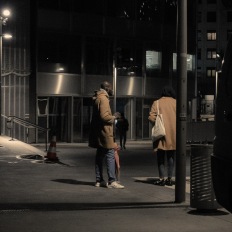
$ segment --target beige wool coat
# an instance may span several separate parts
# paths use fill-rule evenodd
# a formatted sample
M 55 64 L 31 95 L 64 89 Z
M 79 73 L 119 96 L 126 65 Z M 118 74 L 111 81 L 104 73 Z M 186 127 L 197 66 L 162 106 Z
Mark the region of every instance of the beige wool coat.
M 163 150 L 176 150 L 176 99 L 175 99 L 171 97 L 162 97 L 158 100 L 159 102 L 159 112 L 163 115 L 163 119 L 166 133 L 166 136 L 154 142 L 153 145 L 154 151 L 157 151 L 158 149 Z M 152 127 L 154 124 L 156 119 L 157 111 L 158 113 L 157 106 L 157 101 L 154 101 L 151 108 L 148 119 L 152 124 Z
M 101 89 L 98 91 L 96 91 L 94 96 L 93 97 L 93 111 L 91 123 L 90 127 L 89 140 L 89 146 L 95 148 L 102 147 L 108 149 L 113 149 L 114 147 L 114 136 L 113 125 L 115 120 L 115 116 L 113 116 L 111 110 L 110 106 L 110 102 L 108 93 L 105 90 Z

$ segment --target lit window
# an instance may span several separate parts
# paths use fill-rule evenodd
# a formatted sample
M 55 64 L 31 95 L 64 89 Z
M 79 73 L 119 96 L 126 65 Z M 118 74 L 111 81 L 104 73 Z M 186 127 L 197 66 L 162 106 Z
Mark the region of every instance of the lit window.
M 215 77 L 216 76 L 216 72 L 215 68 L 210 67 L 208 68 L 207 69 L 207 77 Z
M 211 41 L 209 40 L 211 40 L 215 41 L 216 39 L 216 31 L 208 31 L 207 34 L 207 40 Z
M 161 67 L 161 52 L 153 51 L 146 51 L 146 69 L 160 69 Z
M 217 54 L 215 49 L 207 49 L 207 59 L 216 59 L 216 56 Z
M 194 64 L 192 63 L 194 62 L 193 55 L 187 54 L 187 61 L 186 59 L 187 63 L 187 71 L 192 71 L 193 69 Z M 176 70 L 177 68 L 177 54 L 175 53 L 173 53 L 173 70 Z

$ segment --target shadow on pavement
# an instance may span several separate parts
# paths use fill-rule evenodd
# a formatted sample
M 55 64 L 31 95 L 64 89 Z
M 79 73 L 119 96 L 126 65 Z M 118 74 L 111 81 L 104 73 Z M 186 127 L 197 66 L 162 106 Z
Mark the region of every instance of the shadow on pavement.
M 151 184 L 154 185 L 154 182 L 160 179 L 158 178 L 142 178 L 144 179 L 140 178 L 136 178 L 138 179 L 135 179 L 135 182 L 143 183 L 147 184 Z M 175 181 L 173 179 L 173 185 L 175 185 Z
M 58 160 L 56 161 L 46 159 L 45 161 L 44 159 L 44 163 L 51 164 L 59 164 L 65 166 L 71 167 L 71 165 L 64 163 Z
M 190 210 L 188 213 L 188 214 L 202 216 L 220 216 L 227 215 L 230 213 L 221 210 L 215 209 L 198 209 L 194 210 Z
M 187 208 L 188 206 L 186 205 L 176 204 L 172 202 L 145 202 L 137 203 L 139 202 L 131 203 L 118 202 L 116 203 L 13 203 L 1 204 L 0 207 L 0 213 L 6 213 L 14 211 L 24 212 L 31 211 L 67 211 L 88 210 L 107 210 L 128 209 L 134 209 L 155 208 Z
M 85 185 L 94 186 L 95 182 L 80 181 L 75 180 L 71 179 L 55 179 L 51 181 L 62 183 L 77 185 Z

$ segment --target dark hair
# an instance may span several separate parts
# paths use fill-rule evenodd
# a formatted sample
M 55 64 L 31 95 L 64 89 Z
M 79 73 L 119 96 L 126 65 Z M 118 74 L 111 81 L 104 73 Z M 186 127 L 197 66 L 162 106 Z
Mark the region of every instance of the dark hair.
M 174 89 L 170 86 L 167 86 L 163 87 L 161 95 L 163 97 L 171 97 L 175 99 L 176 98 L 176 94 Z
M 100 86 L 102 89 L 106 89 L 111 87 L 111 84 L 109 82 L 105 81 L 103 82 L 102 82 Z

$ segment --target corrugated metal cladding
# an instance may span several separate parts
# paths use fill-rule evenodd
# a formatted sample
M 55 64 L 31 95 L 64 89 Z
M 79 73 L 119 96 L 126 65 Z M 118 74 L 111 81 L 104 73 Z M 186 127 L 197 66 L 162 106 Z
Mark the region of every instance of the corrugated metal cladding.
M 8 19 L 7 23 L 3 28 L 3 33 L 6 32 L 11 33 L 13 37 L 11 40 L 7 40 L 3 39 L 2 69 L 2 133 L 10 136 L 10 131 L 7 129 L 6 120 L 9 115 L 13 115 L 22 118 L 26 119 L 29 113 L 28 92 L 29 87 L 30 65 L 30 39 L 29 34 L 30 32 L 29 27 L 30 29 L 29 21 L 30 23 L 29 10 L 29 0 L 19 1 L 10 1 L 11 5 L 11 12 L 12 16 Z M 24 141 L 26 132 L 25 128 L 20 127 L 16 127 L 14 133 L 17 138 Z

